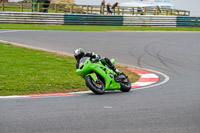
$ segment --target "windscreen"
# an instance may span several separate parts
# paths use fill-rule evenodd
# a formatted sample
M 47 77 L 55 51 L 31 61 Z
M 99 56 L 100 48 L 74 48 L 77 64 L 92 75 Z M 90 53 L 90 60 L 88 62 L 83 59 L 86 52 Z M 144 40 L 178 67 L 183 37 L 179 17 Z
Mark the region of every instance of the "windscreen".
M 80 59 L 79 66 L 80 67 L 89 57 L 84 57 Z

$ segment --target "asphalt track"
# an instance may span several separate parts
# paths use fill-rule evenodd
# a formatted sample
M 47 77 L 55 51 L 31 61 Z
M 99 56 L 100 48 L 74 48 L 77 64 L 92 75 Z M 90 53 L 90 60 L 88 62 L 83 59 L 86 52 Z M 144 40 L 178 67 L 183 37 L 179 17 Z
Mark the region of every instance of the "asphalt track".
M 107 57 L 114 58 L 121 63 L 150 69 L 161 72 L 169 76 L 170 80 L 166 83 L 161 85 L 142 90 L 132 91 L 129 93 L 108 93 L 101 96 L 90 94 L 75 96 L 50 97 L 44 98 L 0 99 L 0 133 L 95 133 L 184 133 L 200 133 L 200 89 L 199 85 L 200 75 L 200 32 L 96 32 L 62 31 L 20 31 L 0 30 L 0 40 L 13 42 L 64 52 L 73 53 L 74 49 L 81 47 L 88 51 L 93 51 Z

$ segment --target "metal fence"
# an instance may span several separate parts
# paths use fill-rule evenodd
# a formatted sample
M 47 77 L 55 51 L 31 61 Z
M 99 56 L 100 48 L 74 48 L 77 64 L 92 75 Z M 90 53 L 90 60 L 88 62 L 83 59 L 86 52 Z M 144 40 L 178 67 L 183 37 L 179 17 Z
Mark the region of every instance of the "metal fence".
M 22 2 L 18 3 L 10 3 L 2 1 L 0 5 L 1 9 L 0 10 L 3 11 L 9 11 L 28 12 L 44 12 L 45 10 L 52 13 L 61 13 L 80 14 L 107 14 L 107 9 L 103 6 L 96 6 L 68 4 L 50 4 L 50 5 L 43 3 L 26 3 Z M 116 9 L 112 10 L 112 15 L 167 15 L 184 16 L 188 16 L 190 15 L 190 11 L 182 10 L 170 9 L 162 8 L 158 8 L 138 7 L 116 7 Z M 48 6 L 48 8 L 44 7 L 47 6 Z

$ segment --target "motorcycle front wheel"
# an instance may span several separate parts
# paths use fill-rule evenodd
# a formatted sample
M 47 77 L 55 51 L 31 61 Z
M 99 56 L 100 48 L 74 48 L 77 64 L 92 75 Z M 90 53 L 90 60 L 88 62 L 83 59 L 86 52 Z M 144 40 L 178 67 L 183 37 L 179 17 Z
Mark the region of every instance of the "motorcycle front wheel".
M 125 79 L 126 80 L 120 83 L 121 87 L 121 89 L 119 89 L 123 92 L 129 92 L 131 89 L 131 82 L 128 77 Z
M 92 76 L 89 76 L 85 78 L 86 85 L 90 88 L 91 91 L 98 95 L 101 95 L 105 93 L 105 86 L 102 80 L 100 79 L 99 78 L 96 82 L 90 77 Z

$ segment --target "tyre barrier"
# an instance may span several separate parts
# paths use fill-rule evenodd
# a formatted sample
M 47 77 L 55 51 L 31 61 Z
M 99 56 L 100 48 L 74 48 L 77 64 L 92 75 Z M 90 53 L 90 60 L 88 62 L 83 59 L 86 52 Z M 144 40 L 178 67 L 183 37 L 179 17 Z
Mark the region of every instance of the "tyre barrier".
M 200 17 L 180 16 L 172 16 L 152 15 L 132 15 L 134 16 L 128 15 L 130 16 L 122 15 L 108 15 L 86 14 L 76 14 L 54 13 L 48 13 L 26 12 L 0 12 L 0 23 L 5 23 L 26 24 L 43 24 L 64 25 L 95 25 L 116 26 L 142 26 L 173 27 L 200 27 Z

